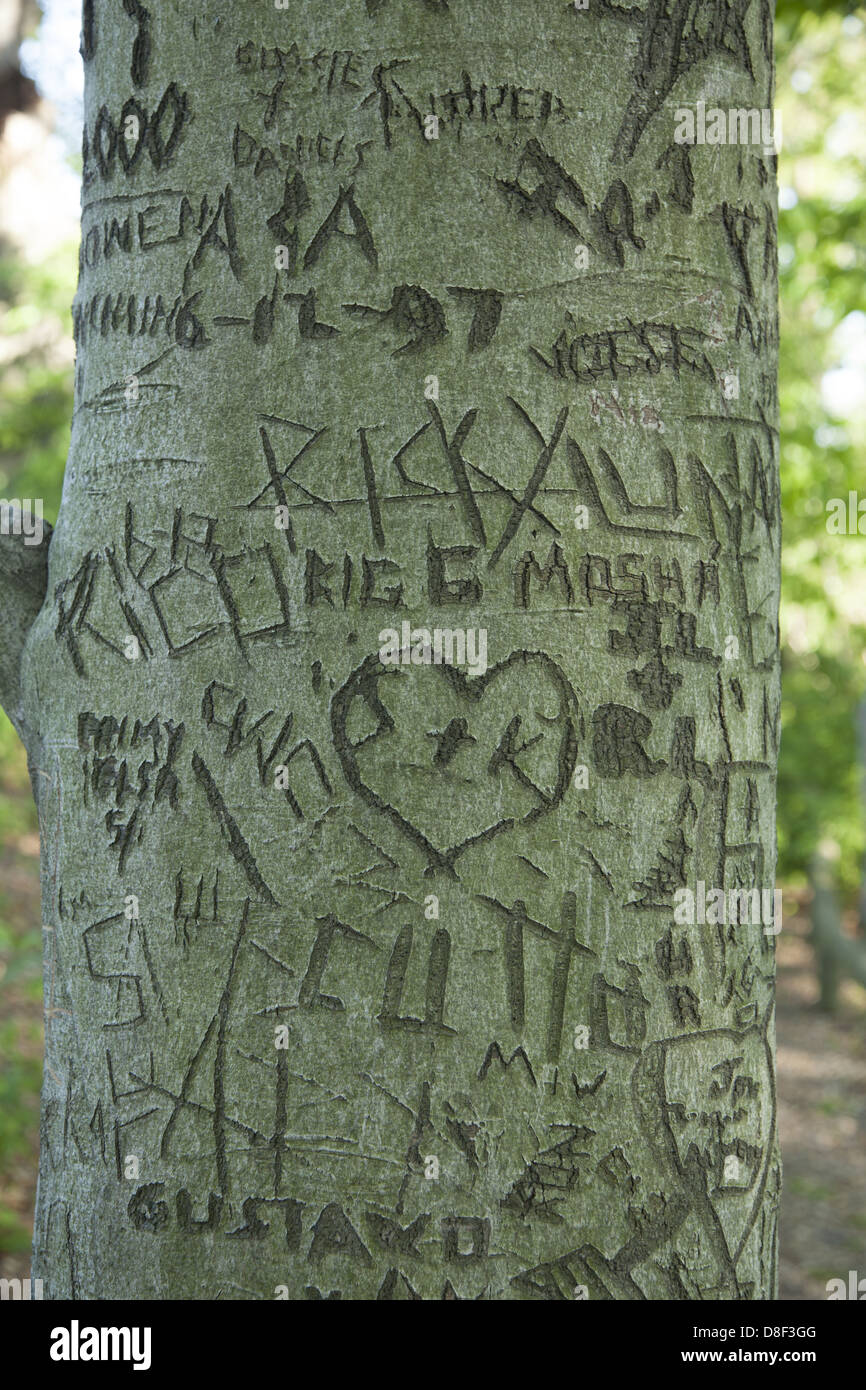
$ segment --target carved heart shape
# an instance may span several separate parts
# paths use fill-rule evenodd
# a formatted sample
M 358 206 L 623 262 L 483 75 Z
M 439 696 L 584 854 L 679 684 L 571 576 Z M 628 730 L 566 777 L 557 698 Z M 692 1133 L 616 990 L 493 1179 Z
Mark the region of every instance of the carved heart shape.
M 581 720 L 574 691 L 559 666 L 546 653 L 517 651 L 479 676 L 470 678 L 452 665 L 384 666 L 377 653 L 367 657 L 332 698 L 331 719 L 334 744 L 347 782 L 366 804 L 385 816 L 428 857 L 427 874 L 441 870 L 455 876 L 454 863 L 466 849 L 545 816 L 561 802 L 575 767 Z

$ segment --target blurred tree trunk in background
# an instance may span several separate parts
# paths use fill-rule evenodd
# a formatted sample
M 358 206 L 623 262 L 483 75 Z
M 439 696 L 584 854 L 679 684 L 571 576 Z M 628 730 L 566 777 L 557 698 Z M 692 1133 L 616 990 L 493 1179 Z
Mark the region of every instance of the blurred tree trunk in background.
M 34 1272 L 51 1298 L 773 1298 L 779 1173 L 775 1142 L 772 915 L 734 922 L 726 893 L 772 893 L 778 715 L 775 160 L 749 124 L 715 144 L 677 115 L 759 115 L 772 104 L 772 7 L 763 0 L 578 8 L 554 0 L 342 0 L 338 5 L 166 5 L 85 3 L 86 99 L 81 273 L 74 311 L 78 352 L 72 443 L 43 606 L 26 640 L 5 645 L 6 704 L 27 744 L 42 830 L 47 1041 Z M 5 603 L 30 625 L 44 556 L 5 536 Z M 425 660 L 438 628 L 455 664 Z
M 34 27 L 39 17 L 39 10 L 35 0 L 4 0 L 0 15 L 0 133 L 7 117 L 11 112 L 28 110 L 39 101 L 33 82 L 21 72 L 19 64 L 19 51 L 21 42 L 29 30 Z

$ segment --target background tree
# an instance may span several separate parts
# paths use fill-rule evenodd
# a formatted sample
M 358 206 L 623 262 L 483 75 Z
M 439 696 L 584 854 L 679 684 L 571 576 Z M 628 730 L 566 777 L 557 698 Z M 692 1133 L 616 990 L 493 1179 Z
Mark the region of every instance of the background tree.
M 511 4 L 491 40 L 487 5 L 360 0 L 327 15 L 205 4 L 192 20 L 132 3 L 85 5 L 86 113 L 76 412 L 45 600 L 22 654 L 6 643 L 7 705 L 28 745 L 43 838 L 47 1042 L 36 1266 L 52 1297 L 471 1297 L 772 1297 L 777 1193 L 772 1028 L 773 936 L 760 924 L 674 922 L 677 889 L 772 888 L 777 691 L 778 526 L 774 156 L 758 145 L 678 145 L 676 107 L 771 107 L 771 7 L 723 0 L 688 18 L 667 9 Z M 379 661 L 383 630 L 487 632 L 487 670 Z M 29 621 L 24 579 L 41 561 L 7 537 L 6 591 Z

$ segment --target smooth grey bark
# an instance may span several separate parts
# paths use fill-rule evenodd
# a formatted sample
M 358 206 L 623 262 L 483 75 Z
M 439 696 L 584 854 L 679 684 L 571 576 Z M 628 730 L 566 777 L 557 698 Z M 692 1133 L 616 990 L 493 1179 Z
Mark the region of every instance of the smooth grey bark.
M 771 6 L 754 0 L 577 8 L 552 0 L 347 0 L 329 5 L 95 2 L 85 6 L 86 130 L 75 418 L 45 603 L 26 640 L 19 694 L 39 793 L 46 945 L 46 1067 L 34 1270 L 51 1298 L 763 1299 L 775 1296 L 777 1203 L 772 926 L 729 920 L 727 890 L 772 890 L 778 725 L 775 159 L 758 144 L 677 143 L 677 108 L 763 109 L 772 103 Z M 487 667 L 424 661 L 434 629 L 487 637 Z M 381 647 L 407 623 L 406 661 L 383 664 Z M 698 921 L 683 921 L 683 889 L 694 893 Z

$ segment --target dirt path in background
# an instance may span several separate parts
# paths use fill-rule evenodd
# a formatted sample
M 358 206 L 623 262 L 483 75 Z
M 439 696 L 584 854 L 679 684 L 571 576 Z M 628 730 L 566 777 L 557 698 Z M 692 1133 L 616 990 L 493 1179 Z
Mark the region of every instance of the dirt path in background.
M 838 1014 L 831 1018 L 817 1009 L 818 990 L 813 955 L 805 936 L 807 925 L 801 917 L 785 923 L 778 946 L 777 1037 L 779 1123 L 783 1168 L 783 1188 L 781 1214 L 780 1299 L 826 1300 L 826 1282 L 833 1277 L 847 1280 L 850 1269 L 866 1280 L 866 990 L 848 981 L 841 985 Z

